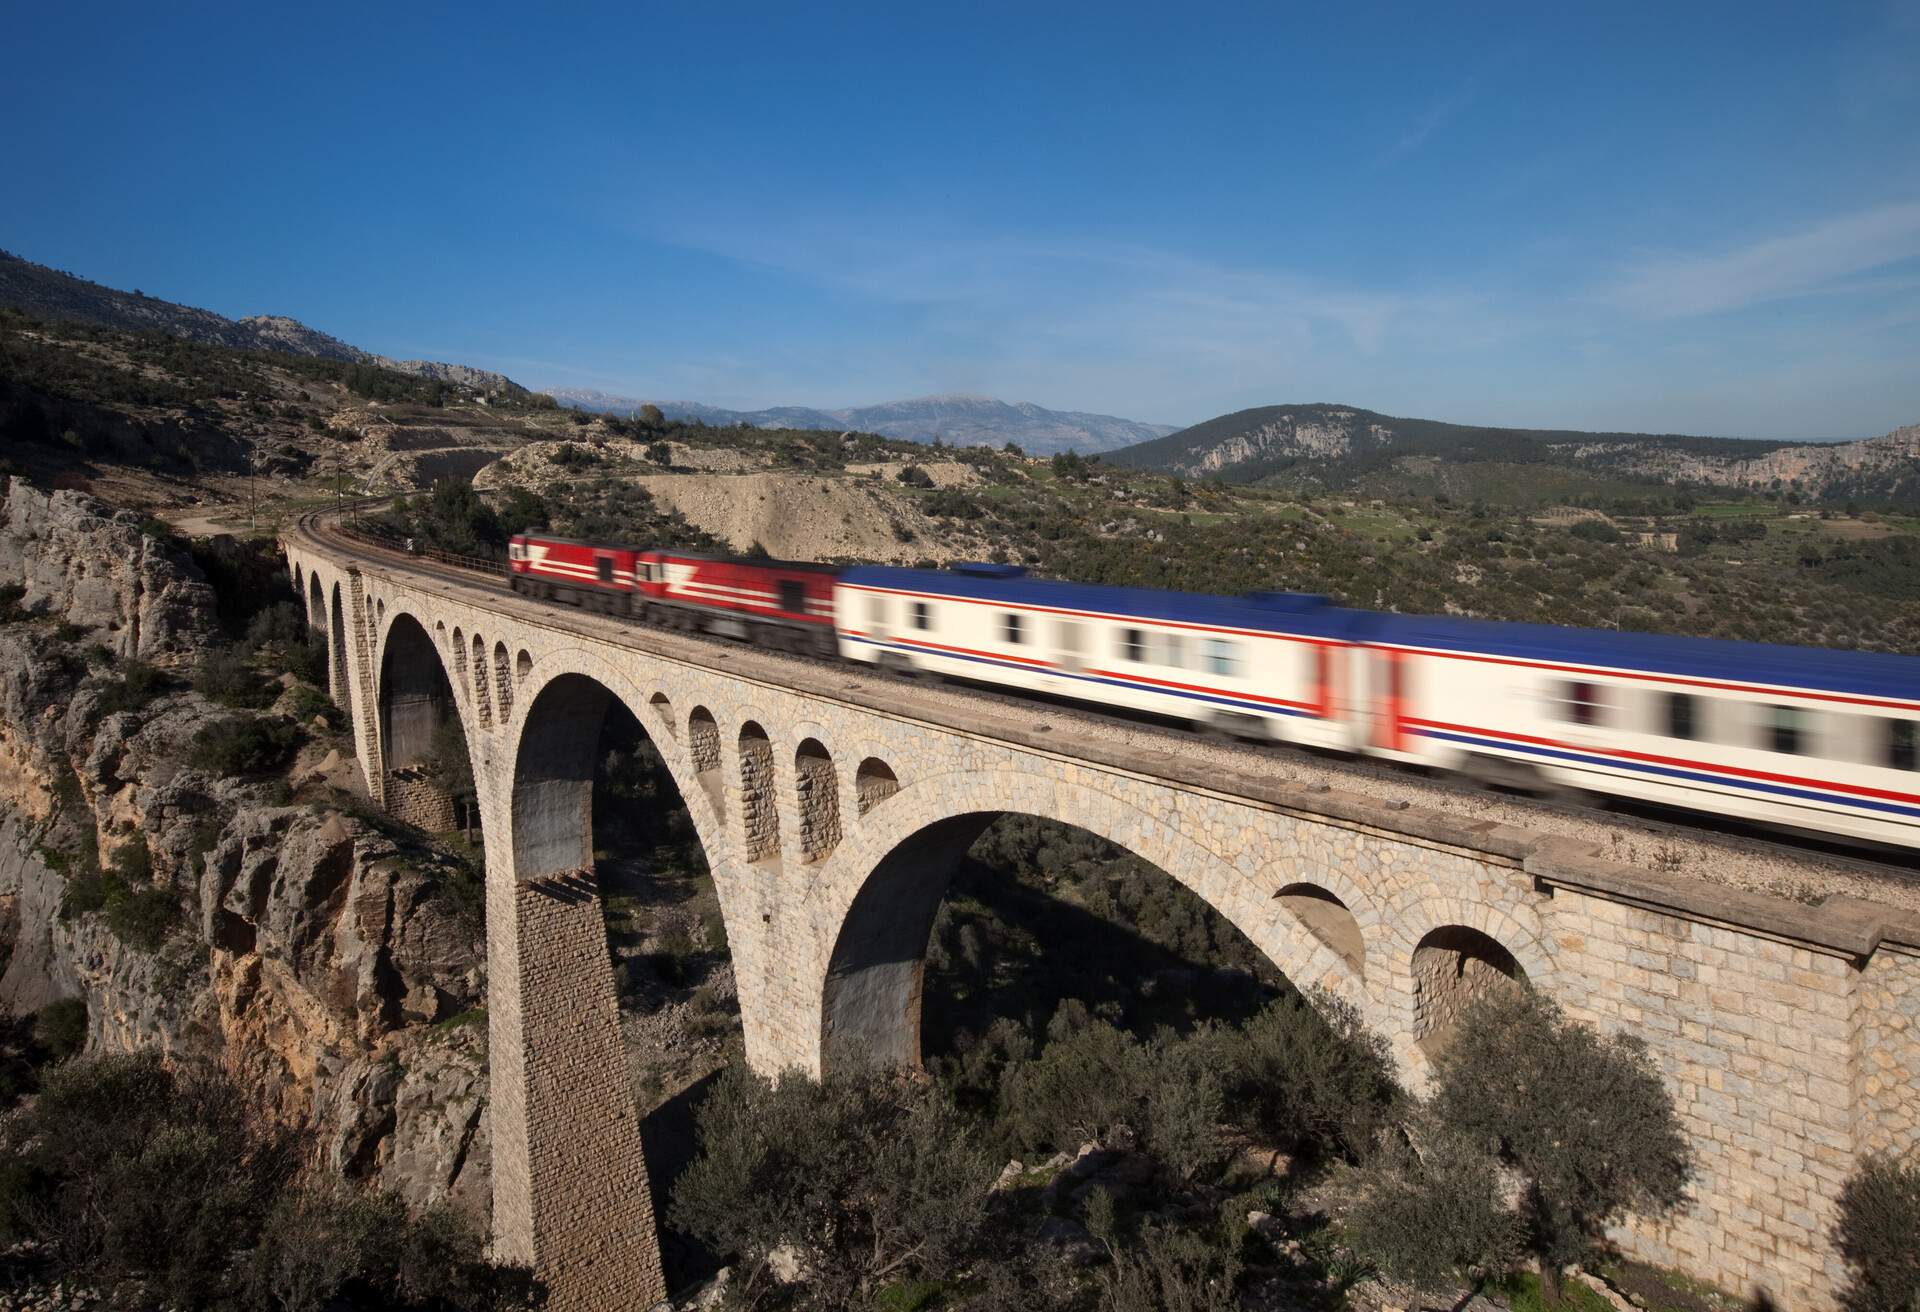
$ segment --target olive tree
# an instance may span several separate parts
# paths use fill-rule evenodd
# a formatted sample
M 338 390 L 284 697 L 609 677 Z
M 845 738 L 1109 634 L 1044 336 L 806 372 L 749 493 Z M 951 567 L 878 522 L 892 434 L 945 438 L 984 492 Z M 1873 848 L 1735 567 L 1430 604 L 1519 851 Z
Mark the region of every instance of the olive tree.
M 1512 990 L 1482 998 L 1463 1012 L 1456 1034 L 1434 1063 L 1432 1111 L 1437 1130 L 1485 1146 L 1519 1179 L 1518 1220 L 1550 1301 L 1558 1304 L 1563 1267 L 1590 1258 L 1601 1245 L 1606 1227 L 1626 1214 L 1659 1215 L 1680 1206 L 1692 1170 L 1688 1145 L 1667 1090 L 1643 1040 L 1632 1034 L 1606 1035 L 1568 1018 L 1554 1002 L 1530 990 Z

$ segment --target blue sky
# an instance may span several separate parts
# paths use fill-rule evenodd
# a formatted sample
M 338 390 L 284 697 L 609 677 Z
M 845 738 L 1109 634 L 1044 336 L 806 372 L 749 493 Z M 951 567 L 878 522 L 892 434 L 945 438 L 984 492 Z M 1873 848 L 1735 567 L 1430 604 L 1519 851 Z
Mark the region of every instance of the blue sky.
M 1873 434 L 1920 419 L 1920 0 L 1875 3 L 1466 5 L 1149 4 L 468 6 L 395 15 L 373 6 L 33 5 L 10 10 L 0 102 L 0 247 L 86 276 L 236 315 L 284 312 L 375 351 L 493 366 L 525 382 L 730 405 L 868 403 L 927 392 L 970 391 L 1178 424 L 1257 404 L 1335 399 L 1390 413 L 1476 422 L 1796 437 Z

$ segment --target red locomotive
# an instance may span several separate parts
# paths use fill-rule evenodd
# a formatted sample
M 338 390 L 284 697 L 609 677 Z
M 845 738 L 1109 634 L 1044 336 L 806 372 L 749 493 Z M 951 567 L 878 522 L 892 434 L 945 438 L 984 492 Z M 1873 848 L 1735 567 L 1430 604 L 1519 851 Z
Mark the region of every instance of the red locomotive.
M 779 649 L 833 657 L 837 652 L 833 623 L 834 567 L 817 564 L 600 545 L 535 534 L 514 535 L 509 544 L 509 585 L 514 591 L 611 613 L 625 614 L 681 630 L 736 638 Z

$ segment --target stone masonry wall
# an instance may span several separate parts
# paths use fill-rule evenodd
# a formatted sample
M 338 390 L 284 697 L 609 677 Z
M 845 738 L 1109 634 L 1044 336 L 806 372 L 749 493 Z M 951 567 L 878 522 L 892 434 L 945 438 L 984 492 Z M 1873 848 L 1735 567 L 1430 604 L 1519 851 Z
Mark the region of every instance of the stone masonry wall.
M 436 787 L 418 767 L 406 767 L 388 772 L 386 788 L 386 811 L 397 819 L 432 833 L 446 833 L 457 826 L 453 797 Z
M 1858 978 L 1857 1024 L 1852 1047 L 1857 1056 L 1853 1102 L 1857 1147 L 1863 1151 L 1906 1153 L 1920 1152 L 1920 950 L 1881 950 L 1873 955 Z
M 1668 1226 L 1637 1225 L 1622 1237 L 1632 1249 L 1653 1260 L 1708 1275 L 1738 1292 L 1764 1287 L 1791 1307 L 1826 1306 L 1843 1273 L 1827 1239 L 1836 1215 L 1835 1199 L 1855 1160 L 1848 1072 L 1854 1064 L 1852 1011 L 1859 974 L 1846 959 L 1762 937 L 1562 890 L 1554 897 L 1549 920 L 1563 968 L 1559 996 L 1575 1016 L 1644 1036 L 1661 1066 L 1693 1145 L 1696 1171 L 1692 1206 Z

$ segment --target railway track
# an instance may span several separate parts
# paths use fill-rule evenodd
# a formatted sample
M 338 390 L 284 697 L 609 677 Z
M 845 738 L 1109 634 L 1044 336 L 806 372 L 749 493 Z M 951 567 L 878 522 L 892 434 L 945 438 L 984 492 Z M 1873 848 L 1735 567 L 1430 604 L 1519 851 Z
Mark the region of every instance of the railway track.
M 1160 740 L 1167 751 L 1190 751 L 1196 746 L 1195 730 L 1175 722 L 972 683 L 943 683 L 821 657 L 769 651 L 727 639 L 693 634 L 504 591 L 496 564 L 436 554 L 409 553 L 401 545 L 342 528 L 331 520 L 344 509 L 364 509 L 384 499 L 370 499 L 344 507 L 305 512 L 297 521 L 300 530 L 331 550 L 435 580 L 442 595 L 472 605 L 475 586 L 487 589 L 486 605 L 523 616 L 534 613 L 553 627 L 591 637 L 623 636 L 642 640 L 633 644 L 662 657 L 701 664 L 686 647 L 704 649 L 717 666 L 751 653 L 757 669 L 749 676 L 829 700 L 872 708 L 842 694 L 874 684 L 907 690 L 941 685 L 974 700 L 1021 714 L 1044 714 L 1055 732 L 1075 725 L 1111 727 Z M 1629 829 L 1651 847 L 1709 845 L 1754 863 L 1809 866 L 1809 891 L 1769 888 L 1808 897 L 1822 874 L 1849 875 L 1870 885 L 1888 882 L 1920 891 L 1920 872 L 1911 853 L 1796 831 L 1767 832 L 1745 822 L 1610 799 L 1587 802 L 1501 792 L 1500 796 L 1544 823 L 1525 827 L 1555 829 L 1574 823 Z M 1316 751 L 1293 744 L 1206 741 L 1206 746 L 1234 757 L 1249 774 L 1277 763 L 1338 776 L 1360 793 L 1373 794 L 1417 788 L 1435 809 L 1471 807 L 1487 798 L 1488 788 L 1464 778 L 1397 764 Z M 791 678 L 777 677 L 782 665 L 794 670 Z M 975 726 L 954 723 L 953 727 L 975 733 Z

